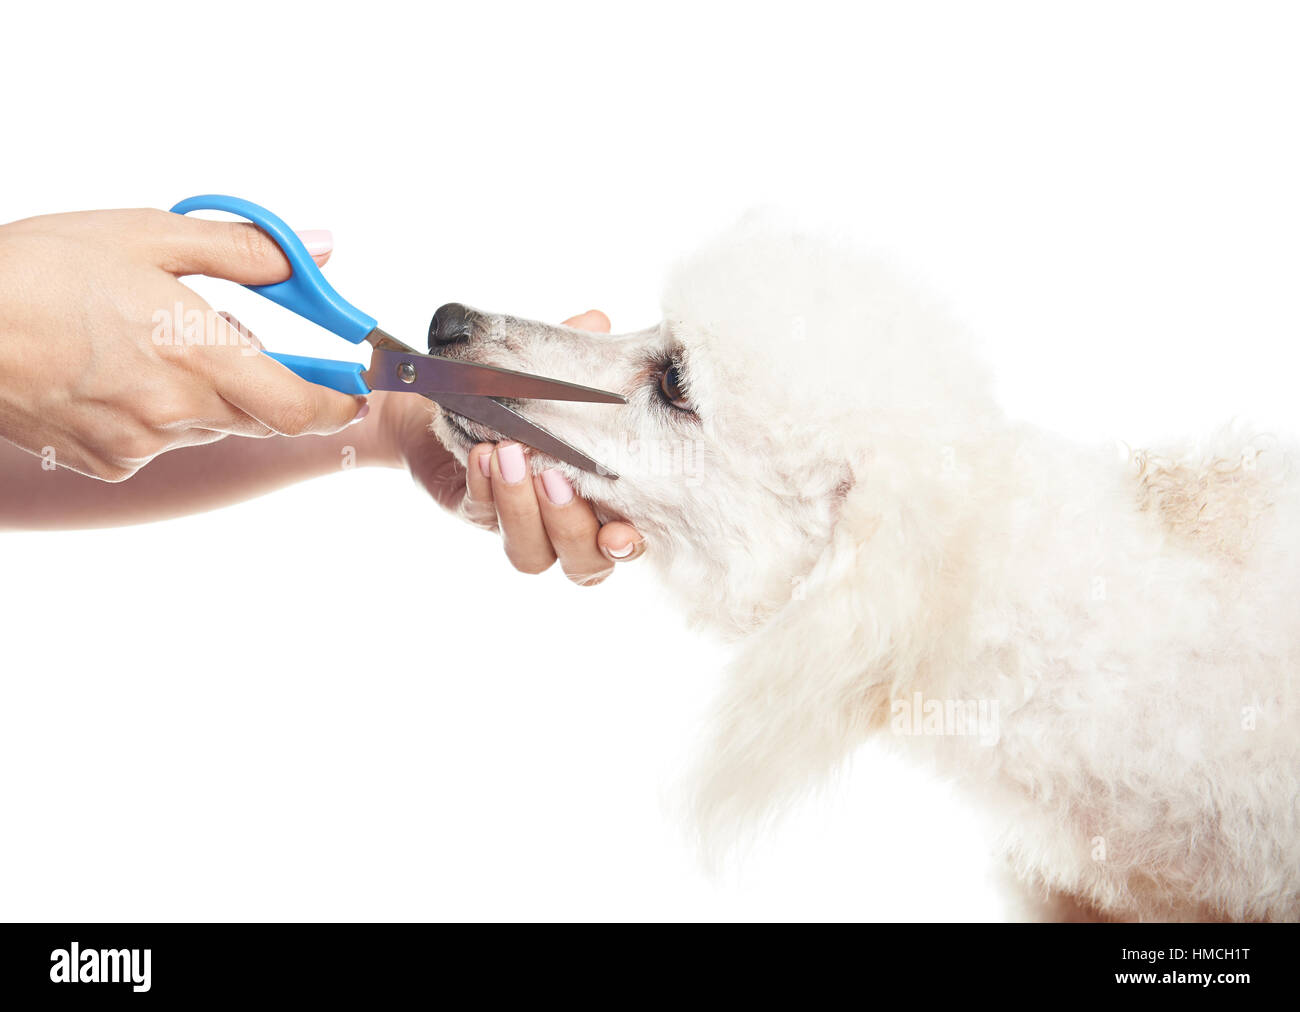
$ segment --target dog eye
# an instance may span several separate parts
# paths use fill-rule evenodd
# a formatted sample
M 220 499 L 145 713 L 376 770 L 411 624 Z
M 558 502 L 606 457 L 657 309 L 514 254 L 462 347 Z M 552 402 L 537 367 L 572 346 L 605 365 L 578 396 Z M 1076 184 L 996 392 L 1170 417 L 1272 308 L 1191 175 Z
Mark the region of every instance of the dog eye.
M 660 375 L 659 384 L 660 393 L 667 402 L 679 410 L 689 411 L 694 410 L 682 388 L 679 370 L 676 365 L 668 365 Z

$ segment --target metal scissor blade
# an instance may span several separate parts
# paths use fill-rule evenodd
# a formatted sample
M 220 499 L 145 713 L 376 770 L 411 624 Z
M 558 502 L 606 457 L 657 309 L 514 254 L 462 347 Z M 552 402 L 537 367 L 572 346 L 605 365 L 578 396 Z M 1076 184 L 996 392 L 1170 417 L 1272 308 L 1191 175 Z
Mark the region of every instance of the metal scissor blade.
M 583 470 L 616 480 L 618 475 L 569 444 L 510 408 L 493 399 L 469 394 L 454 393 L 437 395 L 430 398 L 449 410 L 494 429 L 500 433 Z
M 520 399 L 542 399 L 617 404 L 626 404 L 626 398 L 612 392 L 498 367 L 377 346 L 373 349 L 370 369 L 362 375 L 372 389 L 416 392 L 431 397 L 452 393 Z

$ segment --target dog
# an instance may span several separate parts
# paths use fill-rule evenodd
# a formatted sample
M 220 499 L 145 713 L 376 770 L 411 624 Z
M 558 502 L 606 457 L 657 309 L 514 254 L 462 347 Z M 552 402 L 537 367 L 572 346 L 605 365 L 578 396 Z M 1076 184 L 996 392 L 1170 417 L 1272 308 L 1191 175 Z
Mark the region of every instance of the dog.
M 533 453 L 533 468 L 559 467 L 604 520 L 623 517 L 646 536 L 651 560 L 696 621 L 738 640 L 694 782 L 692 813 L 707 848 L 720 852 L 758 830 L 874 734 L 926 762 L 989 805 L 1005 853 L 1038 919 L 1294 920 L 1300 917 L 1300 486 L 1293 443 L 1232 426 L 1203 443 L 1123 453 L 1085 448 L 1004 416 L 968 333 L 915 281 L 845 243 L 748 219 L 679 264 L 670 275 L 659 326 L 610 337 L 465 308 L 458 333 L 438 340 L 438 354 L 576 380 L 627 395 L 626 408 L 530 401 L 524 412 L 620 475 L 590 474 Z M 431 429 L 463 461 L 472 445 L 498 435 L 460 416 L 439 412 Z

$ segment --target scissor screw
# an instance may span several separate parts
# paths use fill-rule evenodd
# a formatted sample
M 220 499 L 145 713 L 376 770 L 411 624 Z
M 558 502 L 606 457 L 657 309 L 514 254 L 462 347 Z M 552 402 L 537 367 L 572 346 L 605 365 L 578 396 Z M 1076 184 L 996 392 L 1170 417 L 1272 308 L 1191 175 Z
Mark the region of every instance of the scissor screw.
M 416 370 L 413 364 L 409 362 L 402 362 L 397 369 L 398 378 L 403 382 L 407 384 L 413 383 L 416 378 Z

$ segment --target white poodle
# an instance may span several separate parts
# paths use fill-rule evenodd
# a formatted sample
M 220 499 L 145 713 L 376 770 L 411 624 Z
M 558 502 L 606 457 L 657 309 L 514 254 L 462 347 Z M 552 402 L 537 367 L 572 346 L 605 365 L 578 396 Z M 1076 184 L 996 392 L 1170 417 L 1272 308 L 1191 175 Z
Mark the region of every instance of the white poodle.
M 696 618 L 740 639 L 700 769 L 694 814 L 712 847 L 751 829 L 839 765 L 869 734 L 883 735 L 993 805 L 1012 866 L 1046 916 L 1157 919 L 1300 919 L 1300 489 L 1292 446 L 1228 430 L 1211 443 L 1129 455 L 1085 448 L 1003 417 L 963 329 L 898 275 L 847 247 L 749 222 L 677 267 L 667 291 L 662 325 L 610 338 L 474 310 L 469 339 L 439 351 L 625 392 L 628 407 L 529 402 L 525 413 L 619 472 L 619 480 L 564 468 L 605 517 L 627 517 L 651 542 L 650 556 Z M 459 455 L 492 433 L 457 416 L 438 416 L 435 433 Z

